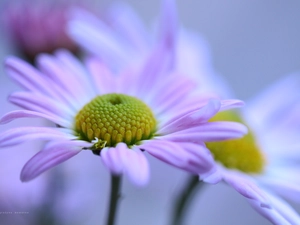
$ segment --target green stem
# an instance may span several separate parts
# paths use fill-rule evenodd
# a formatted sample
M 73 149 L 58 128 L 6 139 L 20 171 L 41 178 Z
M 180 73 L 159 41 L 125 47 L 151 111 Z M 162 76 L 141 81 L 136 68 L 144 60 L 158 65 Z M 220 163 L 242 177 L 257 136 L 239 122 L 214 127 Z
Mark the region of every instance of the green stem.
M 196 192 L 196 189 L 198 189 L 203 186 L 204 183 L 201 181 L 199 181 L 199 177 L 194 175 L 189 177 L 189 179 L 186 183 L 186 184 L 182 190 L 176 197 L 174 205 L 172 220 L 171 225 L 182 225 L 187 207 L 189 204 L 192 198 Z
M 119 200 L 121 195 L 120 192 L 121 180 L 121 176 L 117 176 L 112 174 L 111 177 L 111 185 L 110 202 L 109 211 L 107 219 L 107 225 L 114 225 L 115 221 L 116 213 L 118 205 L 118 200 Z

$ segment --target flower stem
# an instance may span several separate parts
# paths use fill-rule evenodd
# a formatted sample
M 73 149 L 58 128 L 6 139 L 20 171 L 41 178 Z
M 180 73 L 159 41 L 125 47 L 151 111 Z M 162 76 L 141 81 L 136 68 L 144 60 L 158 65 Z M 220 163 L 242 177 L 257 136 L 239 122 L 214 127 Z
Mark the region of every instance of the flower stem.
M 173 210 L 173 214 L 172 218 L 171 225 L 182 225 L 187 207 L 189 205 L 190 201 L 196 192 L 196 189 L 198 189 L 202 187 L 204 183 L 200 181 L 198 176 L 194 175 L 187 178 L 189 179 L 184 187 L 181 191 L 176 197 L 175 202 L 175 206 Z
M 110 202 L 109 211 L 107 219 L 107 225 L 114 225 L 115 221 L 116 213 L 118 205 L 118 200 L 119 200 L 121 195 L 120 192 L 121 180 L 121 176 L 119 176 L 111 174 L 111 185 Z

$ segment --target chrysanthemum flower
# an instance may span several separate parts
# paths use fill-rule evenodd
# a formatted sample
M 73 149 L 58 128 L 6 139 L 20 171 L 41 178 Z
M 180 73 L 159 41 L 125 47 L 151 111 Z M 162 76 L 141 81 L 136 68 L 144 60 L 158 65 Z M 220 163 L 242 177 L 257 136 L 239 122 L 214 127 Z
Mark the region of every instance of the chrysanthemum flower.
M 26 109 L 11 112 L 2 117 L 1 123 L 6 123 L 20 117 L 40 117 L 45 118 L 55 123 L 57 127 L 20 127 L 8 130 L 0 135 L 0 147 L 16 145 L 28 140 L 39 139 L 50 141 L 43 150 L 36 154 L 24 167 L 21 173 L 21 181 L 28 181 L 34 178 L 46 170 L 66 160 L 84 150 L 89 150 L 101 155 L 102 162 L 115 174 L 126 173 L 132 181 L 141 185 L 147 182 L 149 175 L 148 163 L 143 153 L 145 151 L 165 162 L 193 173 L 208 174 L 212 171 L 213 160 L 210 153 L 203 145 L 202 141 L 215 141 L 240 137 L 247 132 L 245 127 L 239 123 L 225 122 L 208 122 L 208 120 L 221 110 L 239 106 L 243 103 L 237 100 L 231 100 L 221 101 L 217 99 L 208 99 L 199 95 L 196 103 L 194 98 L 189 101 L 189 96 L 193 91 L 194 83 L 177 73 L 163 73 L 163 66 L 166 58 L 161 54 L 158 47 L 138 71 L 127 71 L 118 75 L 111 75 L 107 68 L 95 58 L 86 59 L 86 67 L 82 64 L 68 52 L 63 50 L 56 52 L 55 56 L 47 55 L 40 55 L 37 60 L 38 70 L 16 57 L 9 57 L 4 65 L 9 76 L 22 86 L 26 91 L 13 93 L 9 98 L 11 102 Z
M 46 52 L 50 53 L 59 48 L 66 48 L 72 51 L 76 51 L 76 44 L 66 35 L 65 28 L 67 20 L 66 15 L 67 10 L 74 4 L 70 1 L 66 0 L 61 2 L 57 1 L 50 2 L 30 0 L 25 2 L 16 0 L 18 1 L 10 1 L 5 7 L 2 13 L 2 20 L 7 34 L 13 46 L 31 60 L 39 53 Z
M 300 151 L 298 137 L 300 133 L 299 126 L 300 119 L 299 114 L 300 98 L 297 94 L 300 82 L 296 76 L 290 76 L 276 83 L 248 103 L 246 107 L 239 113 L 234 111 L 216 114 L 215 119 L 224 119 L 230 121 L 238 121 L 248 125 L 250 132 L 244 137 L 237 140 L 207 143 L 207 146 L 213 154 L 215 159 L 218 163 L 218 172 L 220 177 L 242 195 L 246 197 L 252 207 L 274 224 L 300 224 L 300 217 L 282 198 L 300 203 L 300 184 L 298 176 L 299 168 L 298 164 Z
M 240 139 L 221 142 L 207 142 L 206 145 L 211 151 L 216 161 L 217 170 L 213 176 L 204 178 L 200 176 L 205 182 L 212 183 L 216 183 L 223 180 L 244 196 L 257 211 L 274 224 L 300 224 L 300 216 L 282 198 L 299 203 L 300 183 L 298 178 L 299 168 L 297 164 L 299 161 L 299 144 L 298 137 L 300 133 L 299 126 L 300 119 L 299 115 L 300 97 L 297 93 L 300 85 L 299 79 L 296 74 L 285 78 L 275 83 L 251 100 L 247 102 L 246 106 L 240 111 L 228 111 L 219 113 L 210 121 L 217 120 L 224 120 L 240 122 L 247 125 L 249 129 L 249 133 Z M 199 85 L 199 90 L 204 86 L 207 91 L 214 91 L 222 98 L 227 98 L 232 96 L 233 94 L 228 85 L 221 77 L 213 73 L 197 73 L 202 75 Z M 200 44 L 201 40 L 193 39 L 189 39 L 188 46 L 195 46 L 189 49 L 194 57 L 194 64 L 190 61 L 190 67 L 200 71 L 197 61 L 201 60 L 201 52 L 203 48 Z

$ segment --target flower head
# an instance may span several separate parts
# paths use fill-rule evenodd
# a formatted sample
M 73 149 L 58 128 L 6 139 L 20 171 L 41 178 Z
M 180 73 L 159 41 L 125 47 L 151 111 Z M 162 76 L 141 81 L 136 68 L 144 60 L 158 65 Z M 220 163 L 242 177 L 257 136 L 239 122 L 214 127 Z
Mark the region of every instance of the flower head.
M 34 156 L 24 167 L 21 174 L 21 180 L 27 181 L 32 179 L 48 169 L 66 160 L 82 151 L 89 150 L 100 155 L 103 162 L 113 174 L 126 174 L 135 183 L 139 185 L 145 184 L 149 177 L 149 170 L 147 161 L 143 152 L 147 152 L 157 158 L 167 163 L 192 173 L 207 176 L 214 172 L 215 166 L 211 154 L 205 147 L 204 142 L 224 140 L 241 137 L 248 131 L 244 126 L 235 122 L 208 122 L 219 111 L 242 106 L 242 102 L 238 100 L 222 100 L 197 93 L 194 82 L 183 74 L 177 71 L 173 61 L 174 56 L 172 34 L 173 26 L 166 26 L 167 20 L 176 23 L 172 7 L 164 7 L 161 25 L 163 23 L 161 37 L 151 50 L 133 65 L 129 59 L 131 55 L 127 53 L 127 64 L 114 57 L 107 60 L 89 57 L 82 63 L 65 50 L 59 50 L 53 56 L 44 54 L 37 57 L 37 69 L 19 59 L 12 57 L 8 58 L 5 64 L 7 73 L 27 91 L 13 93 L 9 99 L 13 103 L 26 109 L 9 113 L 3 117 L 0 122 L 6 123 L 17 118 L 26 117 L 43 117 L 55 123 L 57 127 L 29 127 L 12 129 L 0 135 L 0 147 L 18 144 L 26 140 L 35 139 L 41 139 L 50 141 L 45 148 Z M 103 61 L 113 64 L 121 62 L 124 66 L 118 66 L 116 74 L 112 74 Z M 91 45 L 96 43 L 90 43 L 88 38 L 84 44 Z M 86 19 L 90 17 L 84 14 L 79 14 Z M 108 30 L 104 35 L 110 35 Z
M 69 1 L 62 1 L 64 2 L 55 1 L 50 3 L 42 1 L 34 1 L 30 0 L 25 2 L 17 1 L 12 1 L 7 5 L 3 14 L 3 21 L 7 34 L 13 42 L 13 46 L 16 46 L 18 51 L 19 51 L 32 60 L 39 53 L 46 52 L 50 53 L 59 48 L 66 48 L 72 51 L 76 51 L 76 44 L 66 35 L 65 28 L 67 20 L 66 15 L 67 10 L 73 4 Z
M 216 176 L 223 180 L 246 198 L 254 209 L 274 224 L 300 224 L 300 217 L 288 203 L 283 200 L 284 198 L 290 201 L 294 201 L 299 203 L 300 185 L 298 177 L 299 169 L 299 148 L 298 137 L 300 133 L 299 126 L 299 108 L 300 98 L 297 94 L 300 82 L 298 77 L 295 75 L 289 76 L 277 82 L 248 102 L 246 106 L 240 111 L 228 111 L 219 113 L 210 121 L 217 120 L 223 120 L 240 122 L 248 126 L 249 133 L 240 139 L 217 142 L 207 142 L 206 147 L 212 152 L 218 168 L 213 176 L 203 177 L 203 180 L 209 183 L 217 183 Z M 228 92 L 219 92 L 219 96 L 228 96 Z M 227 85 L 223 82 L 224 90 L 228 89 Z M 211 88 L 218 92 L 219 89 L 214 88 L 212 84 Z M 218 76 L 214 76 L 214 81 L 217 77 Z
M 221 102 L 217 99 L 208 99 L 198 96 L 198 103 L 192 105 L 188 99 L 193 89 L 194 83 L 177 73 L 164 74 L 164 77 L 160 73 L 152 74 L 138 73 L 144 71 L 144 67 L 138 72 L 124 73 L 118 76 L 112 75 L 100 61 L 94 58 L 86 59 L 86 68 L 68 52 L 60 50 L 54 56 L 46 55 L 40 55 L 37 59 L 38 70 L 21 60 L 13 57 L 8 58 L 6 62 L 6 70 L 13 79 L 27 90 L 26 91 L 13 93 L 8 100 L 26 109 L 11 112 L 2 117 L 1 123 L 6 123 L 17 118 L 26 117 L 40 117 L 45 118 L 55 123 L 58 127 L 31 127 L 15 128 L 0 134 L 0 146 L 12 146 L 31 139 L 41 139 L 50 141 L 43 150 L 36 154 L 24 167 L 21 174 L 21 180 L 27 181 L 32 179 L 44 171 L 68 159 L 83 150 L 91 150 L 95 153 L 100 155 L 104 164 L 115 174 L 126 173 L 136 184 L 143 184 L 147 181 L 149 171 L 147 161 L 142 151 L 146 151 L 152 155 L 170 164 L 193 173 L 205 174 L 211 171 L 212 157 L 202 143 L 211 140 L 221 140 L 239 137 L 246 132 L 246 128 L 238 123 L 224 122 L 207 122 L 211 117 L 224 108 L 230 108 L 242 104 L 238 100 L 226 101 Z M 148 74 L 152 79 L 145 83 Z
M 209 176 L 200 176 L 200 179 L 208 183 L 216 183 L 222 180 L 224 181 L 247 199 L 253 208 L 274 224 L 300 224 L 300 217 L 294 210 L 284 199 L 299 202 L 300 183 L 298 178 L 299 168 L 296 163 L 299 161 L 299 144 L 298 140 L 299 132 L 299 97 L 298 93 L 299 85 L 299 79 L 297 73 L 278 81 L 262 92 L 255 97 L 246 102 L 246 105 L 240 110 L 231 110 L 217 113 L 210 121 L 220 120 L 235 121 L 245 124 L 248 128 L 248 134 L 239 139 L 216 142 L 206 142 L 206 146 L 211 152 L 216 162 L 217 169 Z M 198 74 L 200 77 L 192 79 L 198 83 L 199 92 L 214 92 L 222 99 L 231 98 L 234 94 L 227 82 L 213 70 L 209 61 L 204 66 L 200 67 L 198 62 L 202 60 L 204 55 L 209 55 L 203 45 L 203 40 L 198 36 L 186 34 L 185 38 L 181 39 L 180 44 L 185 51 L 187 55 L 194 56 L 186 60 L 186 56 L 181 58 L 181 64 L 189 63 L 189 69 L 195 72 L 186 74 L 188 75 Z M 205 67 L 205 73 L 202 72 Z

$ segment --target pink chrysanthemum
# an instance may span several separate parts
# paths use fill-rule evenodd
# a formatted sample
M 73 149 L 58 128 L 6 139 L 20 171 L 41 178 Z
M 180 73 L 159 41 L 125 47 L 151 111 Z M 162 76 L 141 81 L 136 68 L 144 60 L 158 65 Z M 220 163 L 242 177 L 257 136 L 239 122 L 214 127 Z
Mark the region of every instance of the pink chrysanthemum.
M 213 176 L 201 177 L 205 182 L 212 183 L 216 183 L 222 180 L 232 187 L 246 198 L 254 209 L 274 224 L 300 224 L 300 218 L 298 214 L 284 199 L 299 203 L 300 185 L 298 177 L 299 169 L 299 144 L 298 137 L 300 133 L 299 126 L 299 108 L 300 98 L 297 93 L 300 86 L 299 74 L 296 74 L 280 80 L 249 101 L 240 111 L 228 111 L 219 113 L 212 119 L 234 121 L 246 124 L 249 128 L 249 133 L 240 139 L 221 142 L 207 142 L 206 145 L 211 151 L 215 159 L 217 168 Z M 196 73 L 201 75 L 200 79 L 195 79 L 203 82 L 198 82 L 199 89 L 217 93 L 222 98 L 228 98 L 233 95 L 231 90 L 222 77 L 212 73 L 202 73 L 197 62 L 201 60 L 203 47 L 199 38 L 190 39 L 185 43 L 185 47 L 192 46 L 187 54 L 195 56 L 189 62 L 190 68 L 193 68 Z
M 65 28 L 67 22 L 66 13 L 71 6 L 75 4 L 67 0 L 62 2 L 56 1 L 50 2 L 30 0 L 28 1 L 13 1 L 7 4 L 4 11 L 2 13 L 2 17 L 5 29 L 6 32 L 13 46 L 19 51 L 32 60 L 39 53 L 46 52 L 50 53 L 59 48 L 66 48 L 72 51 L 75 51 L 77 47 L 73 41 L 66 35 Z
M 237 140 L 214 143 L 208 143 L 207 146 L 213 153 L 215 158 L 218 163 L 218 171 L 220 178 L 245 197 L 254 209 L 274 224 L 300 224 L 300 216 L 284 199 L 299 203 L 300 201 L 300 183 L 298 178 L 299 168 L 298 164 L 299 160 L 299 144 L 298 137 L 300 133 L 299 126 L 299 96 L 297 93 L 300 86 L 298 75 L 286 77 L 272 85 L 256 97 L 248 102 L 247 106 L 239 113 L 234 111 L 226 113 L 227 115 L 221 113 L 217 118 L 224 120 L 226 116 L 228 121 L 238 121 L 248 125 L 250 130 L 248 135 Z M 222 149 L 223 152 L 216 149 Z M 224 153 L 228 155 L 225 158 Z
M 7 123 L 17 118 L 28 117 L 40 117 L 45 118 L 55 123 L 57 127 L 20 127 L 8 130 L 0 135 L 0 147 L 10 146 L 34 139 L 40 139 L 50 141 L 45 148 L 28 161 L 21 173 L 21 180 L 28 181 L 34 178 L 46 170 L 66 160 L 84 150 L 92 150 L 95 154 L 100 154 L 103 162 L 113 174 L 127 174 L 132 181 L 139 185 L 145 184 L 149 176 L 148 164 L 143 152 L 144 151 L 169 164 L 196 174 L 209 175 L 213 167 L 213 158 L 203 144 L 204 141 L 215 141 L 240 137 L 246 133 L 246 128 L 239 123 L 225 122 L 208 122 L 208 120 L 221 110 L 243 105 L 239 100 L 229 100 L 223 101 L 197 96 L 189 100 L 189 96 L 193 93 L 194 83 L 177 73 L 164 73 L 164 65 L 169 62 L 167 57 L 162 53 L 160 45 L 138 70 L 125 72 L 118 75 L 112 75 L 106 67 L 94 57 L 86 60 L 85 66 L 67 51 L 59 50 L 54 56 L 43 54 L 37 58 L 37 69 L 17 58 L 11 57 L 6 60 L 5 67 L 10 77 L 22 86 L 26 91 L 13 93 L 9 98 L 11 102 L 26 109 L 11 112 L 2 117 L 1 123 Z
M 43 150 L 36 154 L 24 167 L 21 174 L 21 180 L 27 181 L 32 179 L 44 171 L 68 159 L 83 150 L 90 150 L 100 155 L 103 162 L 113 174 L 127 174 L 132 181 L 139 185 L 145 184 L 149 177 L 149 170 L 147 161 L 143 153 L 145 151 L 159 159 L 174 166 L 205 177 L 216 171 L 211 154 L 204 146 L 204 141 L 217 141 L 240 137 L 247 132 L 245 126 L 234 122 L 208 122 L 216 113 L 223 110 L 241 106 L 243 102 L 236 100 L 227 100 L 221 101 L 217 98 L 197 94 L 194 82 L 186 78 L 185 74 L 178 73 L 174 66 L 174 55 L 172 39 L 173 26 L 166 26 L 166 21 L 173 21 L 174 16 L 172 8 L 165 7 L 161 37 L 147 56 L 141 57 L 138 64 L 125 63 L 123 67 L 118 67 L 119 74 L 113 75 L 101 61 L 93 57 L 87 58 L 85 64 L 81 63 L 68 52 L 63 50 L 57 51 L 54 56 L 46 55 L 40 55 L 37 59 L 37 69 L 14 57 L 8 58 L 6 62 L 6 72 L 27 91 L 10 95 L 10 101 L 26 109 L 9 113 L 1 119 L 1 123 L 6 123 L 14 119 L 24 117 L 42 117 L 50 120 L 55 123 L 58 127 L 29 127 L 12 129 L 0 135 L 0 146 L 14 145 L 30 139 L 41 139 L 50 141 Z M 117 58 L 111 58 L 112 64 L 118 62 Z

